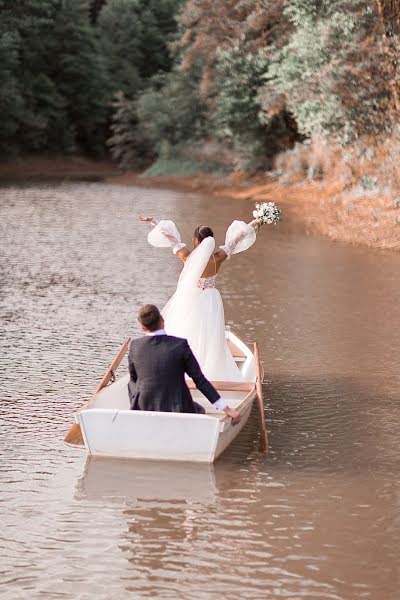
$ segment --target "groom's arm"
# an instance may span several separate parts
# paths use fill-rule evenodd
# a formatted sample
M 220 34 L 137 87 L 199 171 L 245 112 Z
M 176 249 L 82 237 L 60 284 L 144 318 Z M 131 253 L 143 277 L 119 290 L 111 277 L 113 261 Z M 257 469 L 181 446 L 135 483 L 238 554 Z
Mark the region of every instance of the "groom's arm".
M 202 372 L 198 363 L 187 341 L 185 340 L 184 356 L 185 358 L 185 371 L 193 380 L 197 387 L 204 395 L 217 409 L 225 412 L 225 414 L 232 418 L 232 423 L 237 424 L 240 420 L 241 416 L 239 411 L 230 408 L 211 383 L 206 378 Z
M 206 378 L 202 372 L 198 363 L 187 341 L 185 339 L 184 355 L 185 367 L 185 371 L 193 380 L 197 387 L 211 403 L 215 403 L 220 399 L 220 395 L 211 383 Z
M 128 365 L 130 378 L 128 384 L 128 393 L 130 406 L 131 410 L 135 410 L 139 408 L 138 406 L 135 406 L 134 398 L 135 396 L 136 390 L 137 374 L 131 354 L 131 347 L 128 356 Z

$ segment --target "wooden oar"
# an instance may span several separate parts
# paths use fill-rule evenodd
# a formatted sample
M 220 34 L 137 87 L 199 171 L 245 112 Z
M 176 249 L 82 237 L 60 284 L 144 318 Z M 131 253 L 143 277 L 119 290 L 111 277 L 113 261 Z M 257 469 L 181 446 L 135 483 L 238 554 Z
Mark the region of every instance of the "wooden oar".
M 261 364 L 259 356 L 258 347 L 256 341 L 254 344 L 254 353 L 256 368 L 256 386 L 258 402 L 259 409 L 260 427 L 260 452 L 267 452 L 268 447 L 268 443 L 267 432 L 265 426 L 265 417 L 263 397 L 262 384 L 263 376 Z
M 131 339 L 130 336 L 122 345 L 110 366 L 106 372 L 95 392 L 96 395 L 101 389 L 107 386 L 121 362 L 129 347 Z M 63 440 L 66 442 L 73 445 L 83 445 L 84 441 L 79 423 L 74 423 Z M 85 408 L 91 401 L 91 399 L 82 406 L 81 410 Z

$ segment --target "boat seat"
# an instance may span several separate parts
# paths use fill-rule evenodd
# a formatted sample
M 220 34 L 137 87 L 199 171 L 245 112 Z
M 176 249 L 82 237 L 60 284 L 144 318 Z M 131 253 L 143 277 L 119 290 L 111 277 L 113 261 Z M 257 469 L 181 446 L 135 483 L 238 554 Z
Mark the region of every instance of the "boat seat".
M 246 354 L 239 348 L 230 340 L 227 340 L 227 343 L 230 350 L 232 354 L 236 361 L 236 358 L 243 357 L 245 360 L 246 358 Z
M 243 382 L 221 381 L 210 381 L 211 384 L 219 391 L 246 392 L 244 391 L 248 392 L 252 390 L 255 384 L 250 382 Z M 197 389 L 195 384 L 192 379 L 187 379 L 186 382 L 190 390 L 191 389 Z

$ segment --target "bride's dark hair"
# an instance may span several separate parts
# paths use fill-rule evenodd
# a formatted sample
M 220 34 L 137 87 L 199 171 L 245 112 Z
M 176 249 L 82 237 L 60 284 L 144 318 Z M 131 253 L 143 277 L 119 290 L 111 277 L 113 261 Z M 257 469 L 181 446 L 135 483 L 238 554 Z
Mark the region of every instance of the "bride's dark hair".
M 206 226 L 202 225 L 204 226 L 197 227 L 194 231 L 193 237 L 201 243 L 205 238 L 210 237 L 214 237 L 213 231 L 210 227 Z

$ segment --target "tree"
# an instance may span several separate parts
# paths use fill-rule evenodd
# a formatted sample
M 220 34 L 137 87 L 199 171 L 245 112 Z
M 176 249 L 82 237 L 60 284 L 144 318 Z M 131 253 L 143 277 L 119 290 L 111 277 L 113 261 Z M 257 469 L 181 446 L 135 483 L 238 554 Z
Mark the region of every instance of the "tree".
M 159 155 L 166 147 L 173 148 L 185 143 L 189 140 L 199 139 L 204 133 L 205 119 L 205 106 L 198 94 L 198 82 L 194 76 L 190 77 L 178 71 L 172 71 L 171 73 L 154 76 L 149 87 L 139 96 L 137 103 L 137 112 L 138 120 L 155 152 Z
M 393 91 L 393 65 L 385 56 L 385 39 L 379 24 L 376 1 L 366 2 L 358 0 L 288 0 L 285 12 L 295 28 L 285 46 L 276 50 L 271 57 L 271 63 L 266 76 L 267 82 L 263 91 L 263 107 L 266 120 L 274 114 L 273 107 L 280 94 L 296 119 L 300 132 L 309 137 L 318 133 L 346 143 L 366 134 L 377 134 L 391 129 L 394 121 L 390 117 L 389 98 Z
M 227 49 L 237 44 L 245 46 L 247 52 L 256 53 L 261 49 L 267 50 L 271 46 L 285 38 L 288 25 L 288 21 L 283 14 L 284 0 L 188 0 L 180 12 L 178 19 L 180 26 L 180 37 L 175 46 L 180 50 L 180 59 L 183 70 L 187 71 L 191 68 L 192 64 L 201 65 L 202 73 L 200 91 L 206 97 L 212 96 L 214 92 L 214 85 L 217 80 L 217 51 Z
M 399 52 L 400 16 L 400 5 L 393 0 L 375 0 L 376 8 L 379 20 L 382 50 L 388 70 L 389 81 L 387 83 L 391 93 L 394 107 L 396 113 L 400 113 L 400 97 L 399 93 L 400 79 L 400 75 L 398 61 Z
M 229 140 L 237 151 L 254 155 L 265 154 L 265 129 L 259 119 L 260 106 L 258 100 L 258 91 L 263 82 L 263 77 L 268 63 L 265 51 L 261 50 L 256 53 L 249 52 L 238 43 L 229 48 L 217 50 L 216 67 L 217 78 L 216 83 L 215 110 L 213 121 L 216 125 L 219 136 Z
M 142 34 L 142 26 L 138 17 L 140 0 L 110 0 L 103 8 L 98 18 L 99 38 L 103 55 L 106 61 L 108 76 L 114 92 L 119 91 L 131 98 L 135 96 L 142 87 L 142 79 L 140 73 L 140 68 L 144 59 L 143 50 L 141 46 Z
M 73 132 L 74 141 L 77 147 L 90 154 L 102 152 L 107 132 L 107 123 L 112 95 L 112 88 L 107 76 L 105 64 L 94 31 L 91 27 L 89 20 L 89 2 L 85 0 L 63 0 L 62 8 L 55 16 L 53 28 L 53 56 L 50 60 L 53 71 L 53 78 L 59 92 L 65 102 L 65 109 L 68 121 Z
M 155 155 L 154 150 L 138 120 L 136 105 L 135 101 L 127 99 L 122 92 L 117 92 L 113 102 L 113 113 L 111 125 L 112 134 L 107 143 L 110 148 L 113 159 L 117 161 L 121 167 L 128 168 L 133 166 L 138 167 L 144 167 Z
M 176 29 L 175 12 L 180 2 L 176 0 L 108 0 L 98 18 L 99 35 L 103 54 L 106 58 L 109 77 L 114 92 L 121 91 L 129 98 L 134 98 L 145 86 L 148 79 L 160 70 L 169 71 L 172 65 L 172 59 L 168 46 L 168 41 Z
M 92 24 L 96 24 L 97 22 L 98 16 L 104 5 L 106 4 L 107 0 L 91 0 L 90 5 L 90 19 Z
M 20 147 L 30 150 L 40 148 L 46 138 L 49 114 L 54 115 L 53 108 L 59 104 L 60 99 L 49 75 L 47 56 L 49 48 L 47 32 L 51 26 L 56 7 L 56 0 L 33 0 L 29 3 L 23 0 L 16 0 L 11 7 L 9 2 L 1 0 L 0 5 L 1 16 L 0 23 L 2 59 L 0 69 L 0 78 L 2 82 L 0 96 L 2 115 L 0 148 L 3 154 L 16 153 Z
M 106 79 L 94 33 L 89 24 L 89 1 L 82 0 L 16 0 L 12 3 L 0 0 L 0 51 L 3 55 L 0 67 L 0 79 L 3 83 L 0 94 L 2 117 L 0 150 L 3 154 L 46 150 L 73 151 L 78 149 L 90 152 L 99 151 L 105 140 L 105 130 L 109 98 Z
M 4 154 L 13 154 L 16 150 L 14 140 L 23 116 L 24 102 L 20 85 L 17 75 L 19 54 L 20 38 L 18 32 L 7 30 L 5 19 L 0 21 L 0 110 L 2 117 L 0 121 L 0 151 Z

